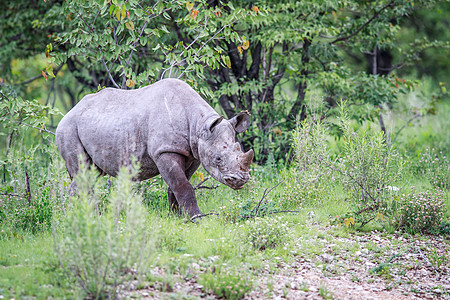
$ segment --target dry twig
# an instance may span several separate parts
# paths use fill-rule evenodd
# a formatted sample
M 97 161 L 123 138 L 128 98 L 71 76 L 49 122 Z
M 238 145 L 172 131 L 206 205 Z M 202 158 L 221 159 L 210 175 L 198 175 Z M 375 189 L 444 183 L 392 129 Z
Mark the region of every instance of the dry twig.
M 211 212 L 209 213 L 203 214 L 199 214 L 192 217 L 187 221 L 185 222 L 192 222 L 196 219 L 201 218 L 212 215 L 214 215 L 218 216 L 220 214 L 215 212 Z
M 26 197 L 29 205 L 31 206 L 31 192 L 29 180 L 29 176 L 27 170 L 25 169 L 26 188 Z
M 220 186 L 219 185 L 207 186 L 201 185 L 211 178 L 211 177 L 208 176 L 193 188 L 194 190 L 201 189 L 216 189 Z
M 258 216 L 259 209 L 262 202 L 271 191 L 279 185 L 285 181 L 283 180 L 271 188 L 270 189 L 266 188 L 261 199 L 256 207 L 252 212 L 255 211 L 253 218 Z

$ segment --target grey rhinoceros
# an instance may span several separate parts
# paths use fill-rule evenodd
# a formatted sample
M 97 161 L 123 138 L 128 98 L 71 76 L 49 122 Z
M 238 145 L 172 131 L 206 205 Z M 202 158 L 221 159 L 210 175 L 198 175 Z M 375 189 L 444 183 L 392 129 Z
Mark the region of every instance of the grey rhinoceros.
M 56 131 L 56 140 L 59 151 L 65 161 L 71 180 L 79 169 L 79 156 L 83 157 L 88 165 L 94 164 L 102 173 L 116 176 L 122 166 L 131 164 L 132 157 L 136 157 L 141 166 L 136 180 L 144 180 L 160 174 L 168 185 L 168 198 L 170 206 L 174 211 L 180 211 L 191 216 L 200 214 L 193 187 L 189 180 L 201 163 L 209 174 L 218 181 L 235 189 L 241 188 L 249 179 L 249 168 L 254 155 L 253 150 L 243 153 L 239 144 L 235 140 L 235 133 L 243 132 L 248 128 L 250 117 L 248 112 L 241 112 L 229 120 L 225 120 L 187 84 L 182 81 L 174 79 L 164 79 L 149 86 L 134 90 L 123 90 L 108 88 L 94 94 L 87 95 L 70 111 L 66 114 L 59 124 Z

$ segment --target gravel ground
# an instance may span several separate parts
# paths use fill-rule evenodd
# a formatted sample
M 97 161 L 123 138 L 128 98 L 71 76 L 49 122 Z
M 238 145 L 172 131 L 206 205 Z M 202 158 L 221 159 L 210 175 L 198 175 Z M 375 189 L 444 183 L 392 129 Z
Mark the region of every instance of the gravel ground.
M 252 290 L 243 299 L 441 299 L 450 299 L 450 237 L 424 236 L 414 236 L 399 234 L 385 234 L 378 232 L 360 233 L 346 237 L 339 237 L 329 233 L 330 228 L 322 229 L 320 234 L 313 240 L 316 244 L 315 251 L 306 255 L 305 247 L 309 242 L 299 239 L 297 250 L 292 252 L 293 257 L 289 262 L 277 257 L 267 263 L 265 267 L 254 271 L 256 280 Z M 206 269 L 194 262 L 189 266 L 195 274 L 188 279 L 176 273 L 172 284 L 157 282 L 138 290 L 123 293 L 124 297 L 137 297 L 147 299 L 216 299 L 213 294 L 204 292 L 201 285 L 196 282 L 196 275 Z M 154 269 L 155 274 L 164 275 L 164 269 Z

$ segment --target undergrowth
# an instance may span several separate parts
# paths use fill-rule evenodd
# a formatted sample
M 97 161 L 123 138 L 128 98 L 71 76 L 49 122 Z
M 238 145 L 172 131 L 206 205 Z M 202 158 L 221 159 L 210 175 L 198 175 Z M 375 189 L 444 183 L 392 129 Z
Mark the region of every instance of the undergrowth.
M 0 187 L 0 265 L 7 268 L 0 269 L 0 295 L 18 298 L 28 296 L 49 297 L 33 285 L 28 295 L 20 280 L 19 269 L 36 270 L 36 266 L 14 258 L 15 253 L 20 253 L 8 245 L 24 245 L 25 257 L 32 257 L 31 238 L 46 240 L 47 246 L 38 245 L 49 253 L 39 256 L 39 267 L 53 273 L 45 276 L 36 271 L 30 277 L 40 277 L 37 286 L 50 285 L 56 296 L 67 297 L 113 298 L 117 293 L 126 292 L 131 283 L 150 277 L 156 269 L 166 273 L 155 285 L 166 291 L 174 288 L 171 279 L 177 274 L 204 285 L 204 292 L 228 299 L 238 299 L 256 288 L 256 282 L 250 274 L 262 266 L 276 269 L 276 261 L 282 258 L 288 260 L 295 255 L 320 255 L 320 229 L 330 224 L 334 234 L 347 237 L 359 231 L 384 230 L 391 232 L 404 231 L 416 234 L 430 233 L 444 236 L 450 234 L 448 175 L 448 154 L 442 149 L 432 148 L 414 154 L 401 152 L 370 123 L 358 124 L 340 118 L 341 139 L 333 139 L 329 133 L 330 123 L 317 117 L 305 119 L 291 136 L 295 151 L 292 166 L 251 166 L 251 179 L 241 190 L 235 191 L 221 185 L 217 188 L 196 190 L 199 206 L 204 213 L 214 213 L 191 222 L 171 213 L 167 201 L 167 187 L 160 177 L 139 183 L 130 182 L 130 173 L 123 171 L 119 177 L 112 179 L 112 188 L 107 190 L 107 178 L 88 172 L 82 173 L 78 179 L 78 196 L 69 197 L 67 191 L 70 181 L 54 145 L 28 150 L 18 146 L 12 148 L 4 165 L 7 173 Z M 203 169 L 193 176 L 193 185 L 197 184 L 207 175 Z M 436 257 L 432 257 L 436 269 L 444 263 Z M 217 183 L 212 180 L 206 182 L 211 187 Z M 69 287 L 66 293 L 57 287 Z M 48 235 L 53 231 L 53 241 Z M 241 267 L 247 273 L 239 272 Z

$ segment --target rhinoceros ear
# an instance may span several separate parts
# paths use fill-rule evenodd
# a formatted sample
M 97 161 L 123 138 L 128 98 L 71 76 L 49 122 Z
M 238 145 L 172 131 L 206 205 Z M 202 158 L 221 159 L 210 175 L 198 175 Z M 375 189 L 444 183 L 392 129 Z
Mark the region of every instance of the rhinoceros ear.
M 241 133 L 245 131 L 248 127 L 250 123 L 250 115 L 248 111 L 243 111 L 239 113 L 236 116 L 229 120 L 229 121 L 233 126 L 234 127 L 236 132 Z
M 221 123 L 224 118 L 225 117 L 221 116 L 212 121 L 208 128 L 211 133 L 215 127 L 219 124 Z

